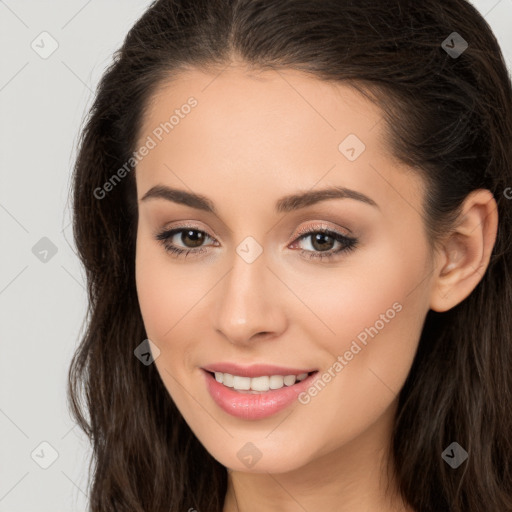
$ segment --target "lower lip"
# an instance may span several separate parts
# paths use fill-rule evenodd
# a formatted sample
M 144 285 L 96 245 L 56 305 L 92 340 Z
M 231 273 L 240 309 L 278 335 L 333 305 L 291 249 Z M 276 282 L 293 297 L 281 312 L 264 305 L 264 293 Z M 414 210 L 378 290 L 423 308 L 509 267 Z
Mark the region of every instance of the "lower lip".
M 238 418 L 249 420 L 256 420 L 265 418 L 277 413 L 289 406 L 297 399 L 299 394 L 305 391 L 312 383 L 318 372 L 309 375 L 303 381 L 297 382 L 291 386 L 285 386 L 282 388 L 259 393 L 247 393 L 236 391 L 232 388 L 227 387 L 217 381 L 209 372 L 202 370 L 203 374 L 205 375 L 207 388 L 213 399 L 219 407 L 227 413 Z

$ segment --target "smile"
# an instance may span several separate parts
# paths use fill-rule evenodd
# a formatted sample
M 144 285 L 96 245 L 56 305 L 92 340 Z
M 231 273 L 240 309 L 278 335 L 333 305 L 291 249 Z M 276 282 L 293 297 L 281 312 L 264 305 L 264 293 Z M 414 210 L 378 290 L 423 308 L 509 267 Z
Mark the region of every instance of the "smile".
M 218 371 L 212 372 L 202 367 L 201 371 L 205 379 L 205 385 L 214 403 L 223 411 L 232 416 L 245 420 L 259 420 L 273 415 L 287 408 L 298 401 L 298 396 L 313 384 L 319 374 L 316 370 L 309 372 L 289 373 L 282 375 L 272 373 L 268 375 L 257 374 L 255 370 L 251 371 L 243 371 L 243 373 L 253 373 L 253 376 L 243 375 Z

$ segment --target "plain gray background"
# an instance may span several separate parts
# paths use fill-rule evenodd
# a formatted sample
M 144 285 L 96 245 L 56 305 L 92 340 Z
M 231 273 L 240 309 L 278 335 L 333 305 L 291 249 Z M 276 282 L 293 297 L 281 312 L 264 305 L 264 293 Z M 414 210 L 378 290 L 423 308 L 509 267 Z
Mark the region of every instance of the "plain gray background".
M 72 241 L 70 202 L 70 179 L 80 129 L 100 77 L 131 26 L 150 4 L 150 0 L 71 0 L 46 1 L 0 0 L 0 46 L 2 50 L 0 73 L 0 222 L 2 243 L 0 273 L 1 350 L 0 363 L 0 512 L 81 512 L 87 509 L 87 472 L 90 454 L 88 442 L 68 413 L 66 399 L 67 373 L 87 308 L 84 275 Z M 491 26 L 501 46 L 510 70 L 512 61 L 512 0 L 473 0 L 474 4 Z

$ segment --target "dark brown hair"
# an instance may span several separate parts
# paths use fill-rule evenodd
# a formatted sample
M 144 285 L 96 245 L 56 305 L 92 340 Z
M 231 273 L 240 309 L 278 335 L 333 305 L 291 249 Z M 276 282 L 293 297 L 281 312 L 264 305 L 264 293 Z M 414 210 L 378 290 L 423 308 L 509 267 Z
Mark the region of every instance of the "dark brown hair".
M 490 189 L 497 201 L 499 217 L 498 235 L 487 270 L 471 295 L 446 313 L 428 312 L 413 366 L 400 394 L 392 445 L 392 460 L 402 497 L 418 512 L 512 512 L 512 215 L 510 195 L 512 183 L 512 93 L 510 79 L 500 48 L 488 24 L 473 6 L 465 0 L 357 0 L 160 0 L 153 2 L 131 30 L 100 81 L 95 100 L 82 131 L 73 179 L 74 236 L 78 253 L 86 271 L 89 299 L 86 327 L 70 367 L 68 389 L 72 413 L 92 442 L 90 508 L 94 512 L 221 511 L 227 486 L 227 469 L 211 456 L 192 433 L 165 388 L 154 364 L 145 367 L 134 355 L 134 350 L 146 337 L 135 288 L 136 193 L 134 172 L 130 172 L 101 200 L 95 194 L 133 155 L 145 110 L 158 86 L 177 77 L 181 69 L 193 67 L 219 72 L 235 60 L 255 69 L 296 69 L 318 79 L 342 82 L 355 88 L 381 106 L 392 155 L 420 172 L 427 185 L 423 214 L 427 234 L 433 246 L 458 217 L 463 200 L 476 188 Z M 450 467 L 440 455 L 455 440 L 470 456 L 457 470 Z M 469 43 L 460 56 L 449 55 L 441 43 L 455 31 Z

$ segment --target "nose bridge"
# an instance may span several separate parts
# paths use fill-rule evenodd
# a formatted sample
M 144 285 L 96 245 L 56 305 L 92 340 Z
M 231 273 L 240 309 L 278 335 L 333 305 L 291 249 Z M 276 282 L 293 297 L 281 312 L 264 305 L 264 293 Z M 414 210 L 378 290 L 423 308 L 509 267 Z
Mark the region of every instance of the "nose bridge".
M 262 333 L 270 334 L 278 332 L 283 326 L 284 317 L 282 307 L 279 303 L 278 294 L 278 285 L 272 273 L 267 267 L 267 259 L 262 247 L 253 237 L 247 237 L 235 248 L 236 252 L 233 256 L 231 269 L 219 290 L 216 309 L 215 326 L 231 343 L 247 343 L 255 334 Z

